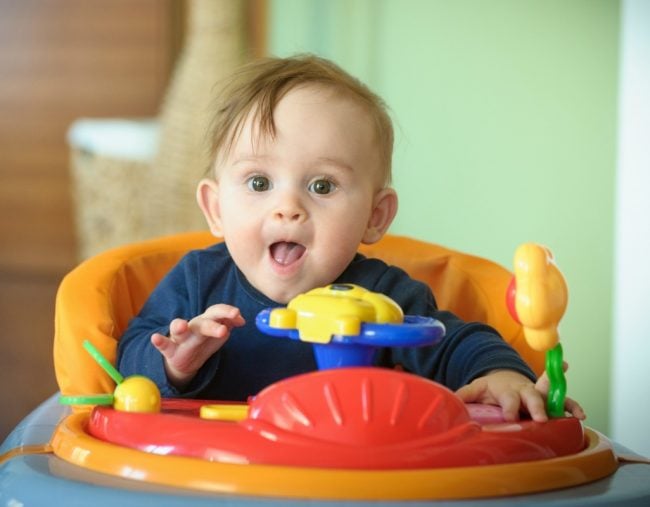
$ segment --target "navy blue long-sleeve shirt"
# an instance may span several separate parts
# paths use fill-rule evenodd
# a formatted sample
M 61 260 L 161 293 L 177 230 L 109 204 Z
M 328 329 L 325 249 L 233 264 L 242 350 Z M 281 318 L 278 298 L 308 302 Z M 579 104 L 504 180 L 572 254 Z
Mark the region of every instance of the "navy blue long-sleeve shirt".
M 318 369 L 309 343 L 265 335 L 256 328 L 255 317 L 264 308 L 283 306 L 269 299 L 253 287 L 235 265 L 224 242 L 209 248 L 190 252 L 173 268 L 152 293 L 139 314 L 131 321 L 118 346 L 117 368 L 125 376 L 136 374 L 146 375 L 156 383 L 165 397 L 186 397 L 221 400 L 244 400 L 272 383 L 284 378 Z M 358 254 L 335 282 L 357 284 L 371 291 L 383 293 L 397 302 L 406 314 L 435 317 L 446 326 L 446 337 L 434 346 L 381 349 L 376 360 L 377 366 L 390 367 L 401 365 L 405 370 L 434 380 L 454 390 L 493 369 L 512 369 L 534 379 L 535 375 L 514 350 L 489 326 L 478 323 L 466 323 L 449 312 L 437 310 L 433 295 L 426 284 L 412 279 L 401 269 Z M 161 353 L 151 344 L 150 337 L 154 332 L 169 335 L 169 324 L 175 318 L 190 319 L 203 313 L 208 307 L 221 302 L 237 307 L 246 321 L 246 326 L 233 329 L 228 340 L 201 368 L 189 385 L 181 392 L 168 382 Z

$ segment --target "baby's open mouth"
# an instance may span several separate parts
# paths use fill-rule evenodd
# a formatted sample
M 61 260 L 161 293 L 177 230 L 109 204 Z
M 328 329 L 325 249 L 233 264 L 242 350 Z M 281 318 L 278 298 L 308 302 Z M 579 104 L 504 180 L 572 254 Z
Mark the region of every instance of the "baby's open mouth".
M 278 263 L 282 265 L 289 265 L 301 258 L 305 251 L 305 247 L 304 246 L 294 242 L 278 242 L 270 245 L 270 253 L 273 259 Z

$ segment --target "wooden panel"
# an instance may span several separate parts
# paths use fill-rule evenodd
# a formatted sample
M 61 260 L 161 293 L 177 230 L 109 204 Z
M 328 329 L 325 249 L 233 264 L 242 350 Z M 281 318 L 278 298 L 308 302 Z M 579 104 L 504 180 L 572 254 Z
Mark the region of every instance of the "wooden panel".
M 56 390 L 51 353 L 55 292 L 61 278 L 76 262 L 75 243 L 69 180 L 69 150 L 65 140 L 66 131 L 75 119 L 81 117 L 127 117 L 154 116 L 165 90 L 172 62 L 179 45 L 179 3 L 172 0 L 21 0 L 0 0 L 0 320 L 3 324 L 0 360 L 0 440 L 28 412 Z
M 64 136 L 72 121 L 81 116 L 114 117 L 155 115 L 167 82 L 172 59 L 172 1 L 136 0 L 87 1 L 83 0 L 27 0 L 19 2 L 0 0 L 0 154 L 0 267 L 4 270 L 37 271 L 55 275 L 69 269 L 75 261 L 72 207 L 68 187 L 68 149 Z

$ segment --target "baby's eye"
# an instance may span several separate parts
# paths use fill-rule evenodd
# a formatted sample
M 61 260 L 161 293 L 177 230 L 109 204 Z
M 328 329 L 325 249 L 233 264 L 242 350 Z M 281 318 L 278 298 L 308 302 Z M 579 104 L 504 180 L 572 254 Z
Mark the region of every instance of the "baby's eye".
M 335 190 L 336 187 L 334 183 L 326 179 L 319 179 L 310 183 L 308 187 L 309 191 L 319 194 L 323 195 L 331 193 Z
M 271 186 L 270 180 L 266 176 L 254 176 L 249 179 L 247 183 L 249 189 L 258 192 L 263 192 L 269 190 Z

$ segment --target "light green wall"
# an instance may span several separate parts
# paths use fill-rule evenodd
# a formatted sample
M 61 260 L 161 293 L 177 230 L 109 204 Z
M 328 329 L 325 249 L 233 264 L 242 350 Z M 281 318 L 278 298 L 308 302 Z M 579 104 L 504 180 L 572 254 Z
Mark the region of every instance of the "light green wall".
M 516 245 L 533 240 L 551 247 L 569 283 L 572 298 L 561 328 L 566 358 L 570 361 L 569 392 L 587 408 L 590 426 L 608 432 L 611 308 L 619 10 L 618 0 L 270 0 L 269 52 L 280 55 L 309 51 L 331 58 L 370 85 L 389 102 L 397 128 L 393 178 L 401 199 L 400 212 L 390 232 L 413 236 L 488 257 L 509 267 Z

